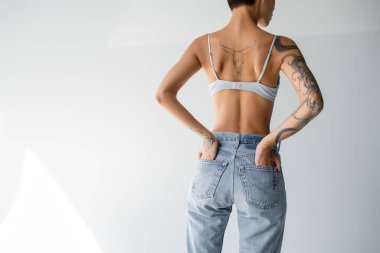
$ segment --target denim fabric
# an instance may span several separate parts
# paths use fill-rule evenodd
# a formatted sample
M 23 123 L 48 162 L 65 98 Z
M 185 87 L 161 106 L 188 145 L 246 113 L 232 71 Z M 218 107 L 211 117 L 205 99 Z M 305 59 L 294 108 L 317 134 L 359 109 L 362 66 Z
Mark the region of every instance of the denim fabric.
M 230 132 L 214 131 L 214 136 L 218 139 L 219 145 L 217 155 L 214 160 L 201 159 L 197 161 L 196 167 L 189 191 L 187 202 L 187 216 L 186 239 L 187 253 L 221 253 L 224 235 L 233 204 L 235 204 L 237 212 L 239 235 L 239 253 L 280 253 L 285 224 L 287 206 L 285 185 L 283 171 L 279 171 L 273 166 L 255 166 L 255 151 L 257 145 L 265 135 L 255 134 L 246 134 Z M 278 147 L 274 144 L 273 149 L 276 156 L 281 160 Z

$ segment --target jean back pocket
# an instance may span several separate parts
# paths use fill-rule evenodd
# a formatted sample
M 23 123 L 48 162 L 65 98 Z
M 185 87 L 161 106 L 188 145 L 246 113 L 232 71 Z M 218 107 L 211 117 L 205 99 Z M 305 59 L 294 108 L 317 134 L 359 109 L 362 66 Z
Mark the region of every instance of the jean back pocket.
M 199 197 L 204 199 L 209 198 L 213 198 L 215 194 L 216 189 L 221 177 L 223 174 L 228 164 L 228 161 L 216 160 L 209 160 L 201 159 L 197 162 L 197 166 L 195 174 L 193 178 L 192 188 L 192 192 Z
M 260 166 L 252 164 L 248 164 L 244 165 L 239 165 L 239 173 L 242 183 L 244 194 L 245 199 L 247 203 L 261 210 L 269 209 L 274 207 L 278 205 L 279 201 L 279 196 L 278 183 L 279 175 L 276 167 L 272 166 Z

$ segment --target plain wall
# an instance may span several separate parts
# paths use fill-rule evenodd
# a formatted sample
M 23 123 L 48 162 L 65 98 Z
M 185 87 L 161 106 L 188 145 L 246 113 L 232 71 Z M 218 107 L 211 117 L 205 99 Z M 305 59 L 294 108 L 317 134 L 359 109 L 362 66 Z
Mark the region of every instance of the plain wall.
M 23 195 L 32 202 L 22 207 L 12 207 L 20 196 L 42 185 L 42 193 L 60 189 L 68 200 L 55 202 L 59 211 L 70 205 L 94 240 L 84 247 L 97 243 L 101 253 L 185 252 L 186 200 L 197 161 L 197 152 L 202 143 L 200 137 L 165 111 L 155 100 L 155 93 L 163 77 L 195 37 L 219 29 L 227 23 L 230 13 L 226 1 L 64 1 L 0 1 L 0 252 L 23 252 L 22 246 L 33 252 L 53 252 L 42 245 L 46 234 L 62 241 L 80 226 L 79 221 L 65 227 L 63 221 L 48 231 L 43 213 L 53 201 L 61 198 L 53 194 L 48 200 L 41 194 Z M 379 1 L 283 1 L 277 1 L 272 23 L 264 29 L 274 34 L 288 36 L 296 41 L 319 84 L 325 101 L 324 110 L 301 131 L 282 142 L 280 151 L 287 192 L 288 208 L 282 252 L 337 253 L 375 252 L 380 246 L 377 233 L 380 226 L 380 199 L 379 168 L 380 136 L 379 101 L 380 83 L 378 75 L 380 52 L 378 44 L 380 38 Z M 203 124 L 212 130 L 214 120 L 204 70 L 194 75 L 179 92 L 179 101 Z M 271 126 L 272 130 L 296 109 L 299 100 L 287 77 L 281 72 L 281 84 L 275 104 Z M 235 205 L 225 235 L 223 253 L 238 252 L 238 237 Z M 33 234 L 38 239 L 35 244 L 22 243 L 26 236 L 22 232 L 29 224 L 9 222 L 27 217 L 30 209 L 35 210 Z M 73 244 L 69 252 L 83 252 Z M 10 239 L 21 242 L 18 246 L 7 243 Z M 52 223 L 59 219 L 52 210 Z M 30 175 L 46 175 L 50 176 L 34 178 Z M 28 183 L 29 191 L 20 191 Z

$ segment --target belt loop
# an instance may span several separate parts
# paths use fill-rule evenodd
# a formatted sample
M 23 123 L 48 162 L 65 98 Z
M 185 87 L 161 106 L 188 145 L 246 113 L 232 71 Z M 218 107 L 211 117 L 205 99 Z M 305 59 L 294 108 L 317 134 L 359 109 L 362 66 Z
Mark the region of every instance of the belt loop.
M 234 147 L 237 148 L 238 148 L 240 141 L 240 133 L 235 133 L 235 140 Z

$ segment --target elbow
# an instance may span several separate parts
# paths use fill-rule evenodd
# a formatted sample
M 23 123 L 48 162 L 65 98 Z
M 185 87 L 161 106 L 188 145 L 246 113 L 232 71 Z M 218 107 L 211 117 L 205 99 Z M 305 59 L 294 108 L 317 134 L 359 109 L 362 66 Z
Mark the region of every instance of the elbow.
M 160 104 L 161 104 L 163 100 L 163 96 L 161 92 L 156 92 L 155 96 L 155 100 Z
M 309 97 L 307 97 L 301 100 L 300 105 L 305 104 L 308 109 L 310 116 L 314 117 L 316 116 L 323 110 L 324 106 L 324 102 L 322 97 L 320 94 Z
M 310 101 L 310 106 L 313 113 L 318 114 L 323 110 L 324 106 L 324 100 L 321 92 L 318 88 L 315 93 L 311 96 Z
M 323 100 L 321 100 L 320 105 L 319 113 L 320 112 L 322 111 L 324 107 L 324 103 Z
M 318 106 L 318 113 L 319 113 L 323 110 L 324 106 L 324 100 L 321 94 L 320 93 L 317 100 Z
M 160 89 L 156 92 L 155 96 L 155 100 L 160 104 L 162 104 L 165 98 L 165 91 L 164 91 L 161 89 Z
M 155 99 L 159 104 L 163 104 L 168 98 L 173 96 L 176 97 L 176 95 L 169 91 L 161 90 L 159 90 L 156 92 Z
M 323 110 L 324 106 L 324 102 L 322 97 L 320 95 L 314 102 L 313 109 L 313 113 L 314 111 L 315 116 L 319 114 Z

